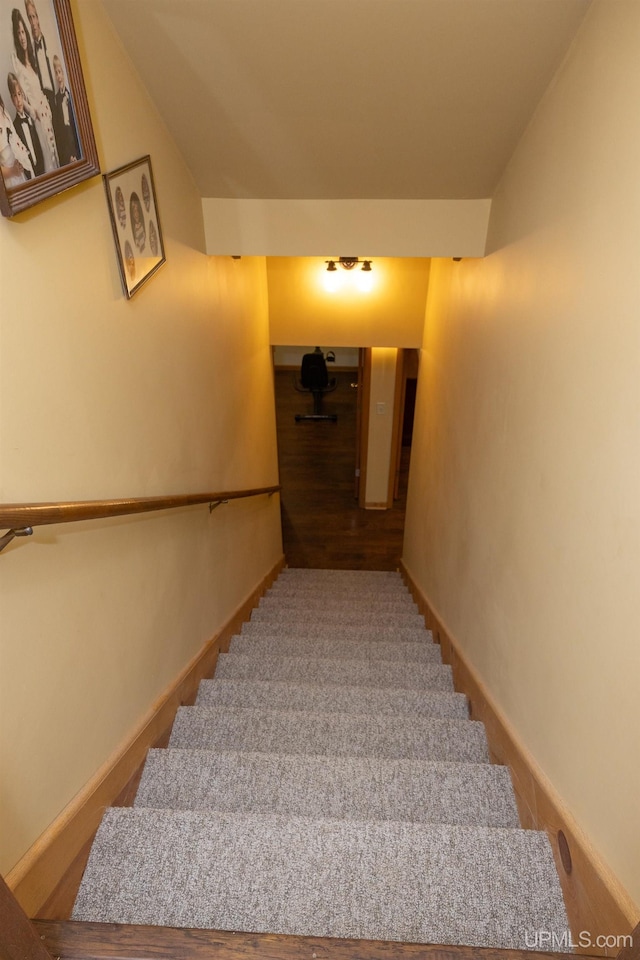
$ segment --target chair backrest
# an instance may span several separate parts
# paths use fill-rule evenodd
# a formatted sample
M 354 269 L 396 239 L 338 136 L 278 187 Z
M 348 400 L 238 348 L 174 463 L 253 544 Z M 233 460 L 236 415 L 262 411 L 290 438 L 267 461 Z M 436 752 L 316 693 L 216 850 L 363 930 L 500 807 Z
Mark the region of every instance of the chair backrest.
M 304 354 L 302 358 L 300 380 L 301 384 L 304 388 L 312 391 L 325 389 L 328 385 L 329 381 L 328 373 L 326 363 L 322 353 L 315 352 L 313 353 Z

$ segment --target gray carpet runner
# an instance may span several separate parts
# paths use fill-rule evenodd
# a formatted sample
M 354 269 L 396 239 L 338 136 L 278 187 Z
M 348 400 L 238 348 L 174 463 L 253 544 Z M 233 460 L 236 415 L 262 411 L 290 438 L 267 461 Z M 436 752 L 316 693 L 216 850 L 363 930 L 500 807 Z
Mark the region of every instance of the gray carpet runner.
M 233 812 L 289 815 L 301 817 L 443 823 L 476 824 L 497 827 L 519 827 L 519 821 L 507 768 L 483 763 L 467 763 L 397 759 L 363 758 L 313 755 L 298 756 L 272 752 L 219 752 L 177 748 L 150 752 L 135 802 L 135 806 L 190 810 L 207 809 Z
M 360 640 L 382 642 L 386 640 L 424 643 L 425 640 L 434 640 L 430 631 L 425 631 L 424 626 L 402 627 L 395 624 L 388 626 L 373 625 L 365 626 L 350 623 L 339 625 L 339 636 L 345 640 L 353 641 Z M 332 639 L 336 637 L 336 626 L 307 620 L 294 623 L 289 622 L 278 624 L 277 635 L 309 639 Z M 240 636 L 263 637 L 268 630 L 268 626 L 256 620 L 243 624 Z
M 331 637 L 324 637 L 311 640 L 307 638 L 302 642 L 299 637 L 285 635 L 281 636 L 269 634 L 255 637 L 244 635 L 234 637 L 230 645 L 230 653 L 235 654 L 266 656 L 273 654 L 279 656 L 299 656 L 303 653 L 310 657 L 354 660 L 419 661 L 435 663 L 441 663 L 440 648 L 434 643 L 373 640 L 367 643 Z
M 416 719 L 409 717 L 386 717 L 382 719 L 368 715 L 239 709 L 220 709 L 204 707 L 182 707 L 178 711 L 173 727 L 169 747 L 232 751 L 283 752 L 290 755 L 302 755 L 450 760 L 480 763 L 489 761 L 484 726 L 478 722 L 443 719 Z
M 219 660 L 214 679 L 201 682 L 195 706 L 179 708 L 167 750 L 150 750 L 133 807 L 108 809 L 97 834 L 73 913 L 73 919 L 306 935 L 525 949 L 540 929 L 563 935 L 567 920 L 550 846 L 544 833 L 521 830 L 508 769 L 491 764 L 483 725 L 469 719 L 466 697 L 454 691 L 451 673 L 397 573 L 319 570 L 284 570 Z
M 412 662 L 388 662 L 376 660 L 318 658 L 303 656 L 273 656 L 260 658 L 238 654 L 227 653 L 220 656 L 216 672 L 222 678 L 281 680 L 312 683 L 343 683 L 347 685 L 391 686 L 418 689 L 430 688 L 445 691 L 453 691 L 453 684 L 450 667 L 438 663 Z
M 278 681 L 248 681 L 217 679 L 201 681 L 195 705 L 202 706 L 267 708 L 274 710 L 308 711 L 313 713 L 370 714 L 377 717 L 388 716 L 400 716 L 468 719 L 468 704 L 464 694 L 427 690 L 419 691 L 397 688 L 384 688 L 309 684 Z

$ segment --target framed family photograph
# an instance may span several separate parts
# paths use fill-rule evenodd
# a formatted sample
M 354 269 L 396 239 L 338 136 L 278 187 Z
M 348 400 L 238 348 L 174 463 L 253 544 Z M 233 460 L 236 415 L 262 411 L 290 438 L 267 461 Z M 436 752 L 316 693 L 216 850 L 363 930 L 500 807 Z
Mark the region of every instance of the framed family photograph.
M 0 212 L 9 217 L 100 173 L 99 164 L 70 7 L 69 0 L 0 0 Z
M 112 227 L 122 282 L 126 297 L 131 298 L 145 282 L 149 280 L 166 261 L 150 157 L 146 156 L 104 175 L 104 179 Z

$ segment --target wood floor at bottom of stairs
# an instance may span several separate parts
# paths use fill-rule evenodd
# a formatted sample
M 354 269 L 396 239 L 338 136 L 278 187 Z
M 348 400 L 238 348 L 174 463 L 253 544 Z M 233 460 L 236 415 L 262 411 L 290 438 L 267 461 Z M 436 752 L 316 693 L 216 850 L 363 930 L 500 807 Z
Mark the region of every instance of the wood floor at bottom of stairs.
M 53 958 L 61 960 L 182 960 L 560 960 L 567 957 L 566 953 L 514 950 L 460 946 L 429 945 L 410 943 L 322 938 L 253 933 L 68 921 L 36 920 L 33 925 Z

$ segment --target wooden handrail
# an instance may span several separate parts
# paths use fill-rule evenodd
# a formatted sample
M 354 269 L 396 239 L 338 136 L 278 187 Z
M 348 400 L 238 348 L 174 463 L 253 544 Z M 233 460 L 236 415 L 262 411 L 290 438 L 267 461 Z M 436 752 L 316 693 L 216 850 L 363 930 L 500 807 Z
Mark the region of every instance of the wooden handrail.
M 152 497 L 86 501 L 0 504 L 0 529 L 8 528 L 18 528 L 105 518 L 172 509 L 204 503 L 215 503 L 273 493 L 280 491 L 280 484 L 263 487 L 232 491 L 210 492 Z

